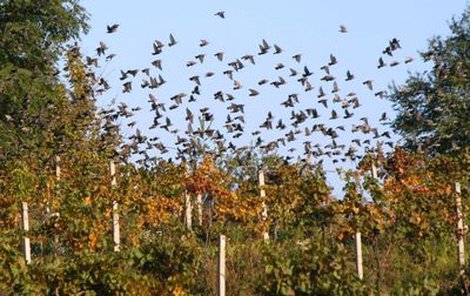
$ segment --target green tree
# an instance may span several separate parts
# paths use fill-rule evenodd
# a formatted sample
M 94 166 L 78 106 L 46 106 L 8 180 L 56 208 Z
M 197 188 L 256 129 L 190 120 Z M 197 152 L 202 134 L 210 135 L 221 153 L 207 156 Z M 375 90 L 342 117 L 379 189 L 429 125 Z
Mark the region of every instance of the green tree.
M 429 42 L 428 50 L 420 54 L 424 60 L 433 63 L 430 71 L 410 75 L 405 84 L 400 86 L 393 85 L 390 98 L 399 114 L 393 123 L 394 130 L 406 138 L 405 147 L 414 151 L 422 151 L 430 154 L 443 153 L 458 154 L 470 144 L 470 122 L 468 118 L 470 111 L 470 9 L 468 6 L 459 18 L 453 18 L 449 26 L 452 34 L 444 38 L 439 36 L 432 38 Z
M 57 124 L 58 118 L 57 114 L 65 114 L 64 110 L 68 104 L 68 95 L 58 73 L 58 61 L 65 56 L 67 42 L 78 39 L 80 34 L 87 31 L 88 27 L 86 23 L 88 17 L 84 9 L 76 1 L 68 0 L 39 1 L 27 0 L 0 0 L 0 129 L 2 133 L 0 143 L 0 159 L 12 159 L 19 155 L 29 154 L 37 150 L 38 145 L 48 139 L 47 133 Z

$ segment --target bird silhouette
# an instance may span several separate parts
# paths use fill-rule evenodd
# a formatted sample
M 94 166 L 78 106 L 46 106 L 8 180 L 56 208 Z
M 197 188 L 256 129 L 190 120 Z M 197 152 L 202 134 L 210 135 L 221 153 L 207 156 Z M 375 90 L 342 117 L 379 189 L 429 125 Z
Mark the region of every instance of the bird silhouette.
M 223 19 L 225 18 L 225 11 L 219 11 L 214 14 L 214 15 L 219 17 Z
M 119 24 L 114 24 L 110 25 L 107 25 L 107 32 L 108 34 L 115 33 L 117 30 L 119 26 Z

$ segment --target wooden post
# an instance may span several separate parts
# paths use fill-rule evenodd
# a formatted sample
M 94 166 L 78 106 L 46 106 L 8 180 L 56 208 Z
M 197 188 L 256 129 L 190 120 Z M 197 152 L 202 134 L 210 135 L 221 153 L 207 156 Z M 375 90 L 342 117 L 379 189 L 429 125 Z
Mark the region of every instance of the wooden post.
M 219 242 L 218 263 L 218 276 L 217 295 L 220 296 L 225 296 L 225 280 L 226 276 L 225 263 L 225 257 L 226 239 L 225 235 L 220 235 L 219 238 Z
M 23 238 L 23 251 L 25 260 L 27 264 L 31 264 L 31 253 L 30 240 L 28 236 L 29 228 L 29 220 L 28 205 L 26 202 L 22 202 L 22 228 L 25 233 L 25 235 Z
M 183 199 L 184 197 L 184 211 L 183 215 L 184 215 L 183 219 L 184 225 L 187 230 L 192 230 L 192 209 L 191 196 L 185 189 Z M 184 171 L 185 177 L 188 176 L 189 170 L 189 165 L 186 163 L 184 163 Z
M 458 256 L 459 272 L 460 276 L 464 276 L 465 272 L 465 263 L 464 240 L 464 232 L 463 215 L 462 211 L 461 192 L 461 188 L 460 183 L 456 182 L 454 185 L 455 201 L 456 205 L 457 223 Z
M 55 168 L 56 180 L 59 181 L 60 181 L 61 177 L 61 171 L 60 164 L 61 160 L 60 156 L 55 156 Z
M 61 172 L 60 163 L 61 159 L 60 156 L 55 156 L 55 160 L 54 158 L 55 164 L 55 169 L 56 181 L 59 182 L 61 177 Z M 49 202 L 50 197 L 49 197 L 46 203 L 46 214 L 50 215 L 51 213 L 51 209 L 50 200 Z M 48 188 L 50 188 L 49 186 L 49 182 L 48 184 Z
M 200 193 L 198 193 L 196 197 L 196 201 L 197 215 L 197 220 L 198 226 L 202 226 L 203 220 L 203 215 L 202 198 L 202 194 Z
M 371 170 L 372 178 L 376 180 L 378 179 L 377 169 L 374 163 L 373 163 L 371 167 Z
M 191 230 L 192 228 L 192 209 L 191 198 L 187 191 L 185 191 L 184 194 L 184 223 L 187 230 Z
M 266 201 L 265 203 L 266 196 L 265 189 L 264 191 L 265 182 L 264 173 L 262 169 L 260 169 L 258 175 L 259 179 L 260 195 L 261 200 L 262 204 L 262 220 L 265 221 L 266 221 L 268 216 L 267 212 Z M 269 239 L 269 233 L 265 230 L 264 229 L 263 235 L 263 239 L 266 241 L 270 240 Z
M 363 264 L 362 251 L 362 247 L 361 232 L 357 231 L 355 235 L 356 258 L 356 266 L 358 277 L 361 281 L 363 278 Z
M 114 200 L 112 203 L 112 229 L 113 235 L 114 251 L 116 252 L 120 251 L 120 234 L 119 215 L 119 211 L 118 213 L 119 206 L 118 202 Z M 110 161 L 110 167 L 109 167 L 111 178 L 111 187 L 114 191 L 115 187 L 116 189 L 117 183 L 115 175 L 115 165 L 114 161 Z

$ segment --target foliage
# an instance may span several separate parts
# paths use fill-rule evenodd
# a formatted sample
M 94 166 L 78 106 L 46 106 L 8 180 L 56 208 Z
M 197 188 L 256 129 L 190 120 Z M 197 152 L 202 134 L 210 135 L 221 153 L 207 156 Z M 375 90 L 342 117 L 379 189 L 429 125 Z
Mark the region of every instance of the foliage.
M 266 295 L 348 295 L 367 294 L 367 289 L 358 279 L 347 266 L 345 250 L 340 244 L 336 244 L 331 248 L 322 245 L 316 242 L 310 242 L 305 248 L 298 245 L 285 248 L 287 246 L 280 246 L 266 247 L 264 255 L 264 263 L 266 275 L 260 287 L 261 291 Z M 283 252 L 276 248 L 284 248 Z
M 393 123 L 393 128 L 407 139 L 406 146 L 412 149 L 426 151 L 431 154 L 440 153 L 458 153 L 470 145 L 469 138 L 470 125 L 467 119 L 469 112 L 469 95 L 468 91 L 470 72 L 470 55 L 468 49 L 470 45 L 470 10 L 468 6 L 461 16 L 450 23 L 451 35 L 445 38 L 437 37 L 430 40 L 428 50 L 422 53 L 423 60 L 432 62 L 432 69 L 428 72 L 411 75 L 403 86 L 393 86 L 390 98 L 395 104 L 398 115 Z

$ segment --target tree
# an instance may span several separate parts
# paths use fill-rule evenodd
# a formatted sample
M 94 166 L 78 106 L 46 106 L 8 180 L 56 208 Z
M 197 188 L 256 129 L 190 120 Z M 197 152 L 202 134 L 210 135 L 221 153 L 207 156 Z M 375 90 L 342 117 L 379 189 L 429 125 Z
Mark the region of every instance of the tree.
M 69 97 L 64 84 L 58 75 L 58 63 L 66 50 L 66 43 L 74 39 L 78 39 L 80 34 L 87 31 L 87 14 L 77 1 L 67 0 L 40 1 L 24 0 L 16 1 L 0 0 L 0 128 L 2 132 L 0 140 L 0 159 L 14 159 L 15 155 L 28 154 L 35 150 L 39 143 L 43 143 L 48 138 L 46 133 L 57 127 L 58 115 L 63 113 L 68 104 Z
M 389 97 L 394 104 L 394 108 L 399 113 L 393 124 L 394 130 L 406 138 L 405 147 L 414 151 L 422 151 L 430 154 L 443 153 L 457 154 L 470 145 L 470 122 L 467 117 L 470 112 L 470 96 L 469 92 L 470 80 L 470 7 L 469 6 L 459 18 L 453 18 L 450 24 L 451 35 L 443 39 L 439 36 L 432 38 L 429 42 L 428 50 L 420 54 L 423 59 L 432 63 L 433 67 L 429 72 L 419 73 L 410 76 L 403 86 L 392 86 L 392 92 Z

